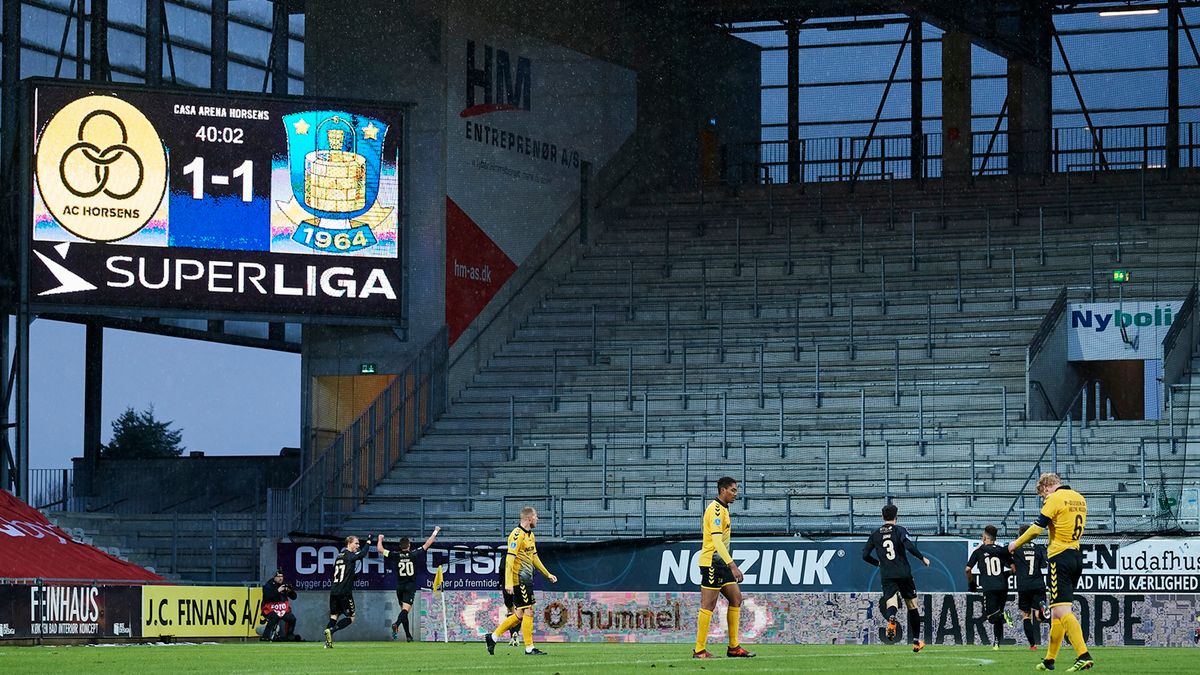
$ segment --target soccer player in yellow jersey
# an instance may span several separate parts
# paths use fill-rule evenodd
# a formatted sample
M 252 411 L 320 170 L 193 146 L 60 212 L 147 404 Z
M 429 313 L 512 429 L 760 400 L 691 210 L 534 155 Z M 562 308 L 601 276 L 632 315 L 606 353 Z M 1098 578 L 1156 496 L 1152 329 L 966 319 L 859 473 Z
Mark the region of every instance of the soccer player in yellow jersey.
M 1065 634 L 1077 655 L 1076 661 L 1066 672 L 1075 672 L 1092 668 L 1095 664 L 1089 653 L 1080 624 L 1072 611 L 1073 595 L 1082 571 L 1082 560 L 1080 542 L 1086 524 L 1087 510 L 1086 500 L 1082 495 L 1062 483 L 1061 478 L 1056 473 L 1042 473 L 1037 484 L 1037 493 L 1045 500 L 1039 516 L 1021 536 L 1008 546 L 1010 553 L 1036 538 L 1044 529 L 1049 528 L 1048 563 L 1049 603 L 1051 610 L 1051 629 L 1046 658 L 1037 666 L 1037 670 L 1048 671 L 1053 668 Z
M 538 515 L 535 509 L 527 506 L 522 509 L 520 515 L 520 525 L 512 530 L 508 538 L 506 554 L 506 577 L 503 590 L 514 598 L 514 611 L 494 631 L 486 636 L 488 653 L 493 655 L 496 642 L 503 639 L 505 633 L 520 624 L 527 655 L 546 655 L 544 651 L 534 647 L 533 640 L 534 597 L 533 592 L 533 572 L 535 568 L 554 584 L 558 578 L 547 570 L 538 557 L 533 531 L 538 521 Z
M 733 561 L 729 546 L 731 528 L 729 507 L 738 497 L 738 483 L 733 477 L 722 477 L 717 482 L 717 498 L 710 503 L 704 513 L 702 524 L 702 547 L 698 562 L 701 574 L 701 608 L 699 612 L 697 634 L 693 657 L 704 659 L 715 657 L 706 649 L 707 637 L 712 616 L 719 595 L 724 595 L 728 602 L 727 619 L 729 638 L 727 657 L 753 657 L 754 654 L 741 647 L 739 641 L 739 626 L 742 597 L 739 585 L 744 575 Z

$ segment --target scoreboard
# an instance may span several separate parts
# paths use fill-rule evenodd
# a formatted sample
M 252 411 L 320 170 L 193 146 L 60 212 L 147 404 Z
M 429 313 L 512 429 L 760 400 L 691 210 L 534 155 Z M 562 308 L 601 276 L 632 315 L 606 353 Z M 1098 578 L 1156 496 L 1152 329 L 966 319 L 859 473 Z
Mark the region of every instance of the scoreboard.
M 31 203 L 28 210 L 29 298 L 34 307 L 147 310 L 229 316 L 270 316 L 299 321 L 345 319 L 386 324 L 400 323 L 402 292 L 402 161 L 404 108 L 398 105 L 147 88 L 71 81 L 31 80 L 25 83 Z

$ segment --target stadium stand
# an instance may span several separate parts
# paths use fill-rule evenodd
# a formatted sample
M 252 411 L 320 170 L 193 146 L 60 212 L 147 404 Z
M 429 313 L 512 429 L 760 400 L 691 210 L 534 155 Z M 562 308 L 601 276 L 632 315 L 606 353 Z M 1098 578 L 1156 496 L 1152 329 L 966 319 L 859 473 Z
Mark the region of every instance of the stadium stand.
M 1149 529 L 1156 516 L 1155 489 L 1181 477 L 1187 453 L 1186 428 L 1195 411 L 1188 397 L 1163 421 L 1097 421 L 1095 399 L 1085 427 L 1076 399 L 1072 424 L 1026 419 L 1025 351 L 1043 317 L 1065 287 L 1069 300 L 1183 298 L 1196 279 L 1196 189 L 1183 182 L 1139 185 L 1136 172 L 1073 184 L 1071 211 L 1064 210 L 1062 175 L 1038 185 L 985 180 L 967 191 L 895 190 L 883 182 L 814 187 L 751 186 L 736 193 L 649 194 L 633 205 L 542 302 L 468 387 L 453 396 L 449 411 L 352 514 L 330 505 L 328 519 L 355 531 L 422 531 L 434 521 L 461 532 L 493 533 L 525 501 L 540 505 L 558 537 L 634 536 L 688 532 L 714 477 L 729 473 L 746 482 L 739 520 L 752 532 L 830 532 L 854 530 L 855 518 L 872 517 L 880 491 L 912 504 L 913 526 L 925 531 L 968 532 L 995 520 L 1012 527 L 1036 509 L 1035 499 L 1014 499 L 1047 449 L 1065 478 L 1086 471 L 1102 529 Z M 1116 263 L 1136 271 L 1138 283 L 1119 289 L 1104 278 Z

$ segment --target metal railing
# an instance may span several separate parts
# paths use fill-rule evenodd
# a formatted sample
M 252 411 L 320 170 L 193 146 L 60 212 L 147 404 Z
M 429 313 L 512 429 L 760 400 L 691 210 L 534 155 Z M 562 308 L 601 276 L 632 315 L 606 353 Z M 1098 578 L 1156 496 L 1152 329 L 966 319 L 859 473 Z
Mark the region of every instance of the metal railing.
M 111 554 L 154 569 L 159 574 L 191 581 L 217 582 L 222 579 L 240 581 L 258 579 L 260 570 L 262 538 L 270 535 L 263 530 L 263 514 L 257 510 L 251 513 L 219 513 L 131 514 L 91 516 L 64 516 L 55 518 L 69 535 Z
M 267 500 L 268 521 L 271 534 L 280 535 L 292 529 L 311 529 L 320 526 L 336 526 L 336 522 L 322 523 L 322 501 L 328 497 L 360 503 L 418 441 L 446 409 L 446 380 L 448 345 L 448 329 L 443 326 L 356 420 L 324 449 L 286 490 L 274 489 L 268 491 Z
M 76 495 L 74 469 L 31 469 L 30 474 L 31 491 L 31 505 L 40 510 L 78 511 L 82 505 Z
M 405 531 L 429 531 L 435 524 L 445 526 L 462 535 L 504 532 L 515 522 L 522 506 L 531 505 L 539 509 L 539 530 L 548 536 L 563 539 L 606 537 L 695 536 L 695 522 L 711 496 L 703 492 L 672 492 L 629 496 L 603 497 L 537 493 L 473 499 L 468 511 L 466 497 L 386 497 L 391 513 L 401 514 L 373 524 L 378 529 L 401 529 Z M 917 492 L 901 494 L 826 493 L 760 492 L 751 485 L 742 489 L 738 505 L 734 507 L 742 536 L 765 535 L 827 535 L 860 533 L 878 524 L 880 503 L 895 503 L 900 507 L 907 529 L 923 535 L 974 535 L 986 524 L 994 524 L 996 517 L 1010 501 L 1017 520 L 1000 527 L 1005 535 L 1015 535 L 1017 524 L 1037 515 L 1042 504 L 1036 494 L 1009 492 L 976 493 L 956 492 Z M 1090 492 L 1089 528 L 1112 532 L 1146 532 L 1156 507 L 1152 492 Z M 330 509 L 330 519 L 348 516 Z
M 937 177 L 942 176 L 943 140 L 941 133 L 925 133 L 915 144 L 910 134 L 805 138 L 795 141 L 775 140 L 733 144 L 726 151 L 725 180 L 735 183 L 809 183 L 825 180 L 852 181 L 883 178 L 890 175 L 898 179 Z M 1141 163 L 1153 169 L 1167 166 L 1166 125 L 1161 123 L 1133 125 L 1112 125 L 1100 127 L 1056 127 L 1051 133 L 1027 132 L 1028 142 L 1020 145 L 1036 147 L 1011 147 L 1008 130 L 977 131 L 971 134 L 972 176 L 1010 173 L 1010 159 L 1016 154 L 1026 166 L 1021 168 L 1027 173 L 1076 171 L 1080 165 L 1094 166 L 1101 170 L 1115 169 L 1121 164 Z M 1181 122 L 1180 127 L 1179 166 L 1200 167 L 1200 122 Z M 914 176 L 912 170 L 914 153 L 919 160 L 921 175 Z
M 1188 372 L 1197 342 L 1197 316 L 1198 286 L 1194 283 L 1176 315 L 1162 342 L 1162 384 L 1164 388 L 1163 405 L 1168 405 L 1173 394 L 1172 389 Z
M 1075 455 L 1074 438 L 1074 409 L 1077 403 L 1081 403 L 1091 383 L 1085 383 L 1076 393 L 1066 408 L 1064 413 L 1050 438 L 1047 442 L 1038 458 L 1032 467 L 1018 494 L 1025 494 L 1030 484 L 1046 469 L 1053 473 L 1058 473 L 1059 445 L 1059 434 L 1063 432 L 1065 424 L 1066 446 L 1066 454 Z M 1004 516 L 1001 523 L 1004 527 L 1010 525 L 1009 519 L 1017 508 L 1018 503 L 1015 498 Z M 1084 423 L 1085 416 L 1080 416 L 1081 431 Z M 1086 403 L 1083 403 L 1083 409 L 1086 410 Z M 1047 459 L 1049 463 L 1047 468 Z

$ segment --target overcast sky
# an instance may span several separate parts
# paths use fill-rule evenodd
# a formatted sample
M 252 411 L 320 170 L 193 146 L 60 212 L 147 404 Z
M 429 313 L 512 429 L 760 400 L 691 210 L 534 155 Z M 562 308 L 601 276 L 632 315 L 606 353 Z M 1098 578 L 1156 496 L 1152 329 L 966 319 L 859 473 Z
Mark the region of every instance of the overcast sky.
M 201 450 L 210 455 L 275 454 L 284 446 L 300 446 L 300 355 L 150 335 L 109 329 L 105 331 L 103 414 L 103 442 L 111 440 L 111 423 L 127 406 L 141 410 L 153 404 L 157 419 L 173 421 L 187 450 Z M 65 468 L 82 453 L 85 334 L 84 326 L 38 319 L 33 323 L 31 335 L 30 428 L 30 466 L 34 468 Z

